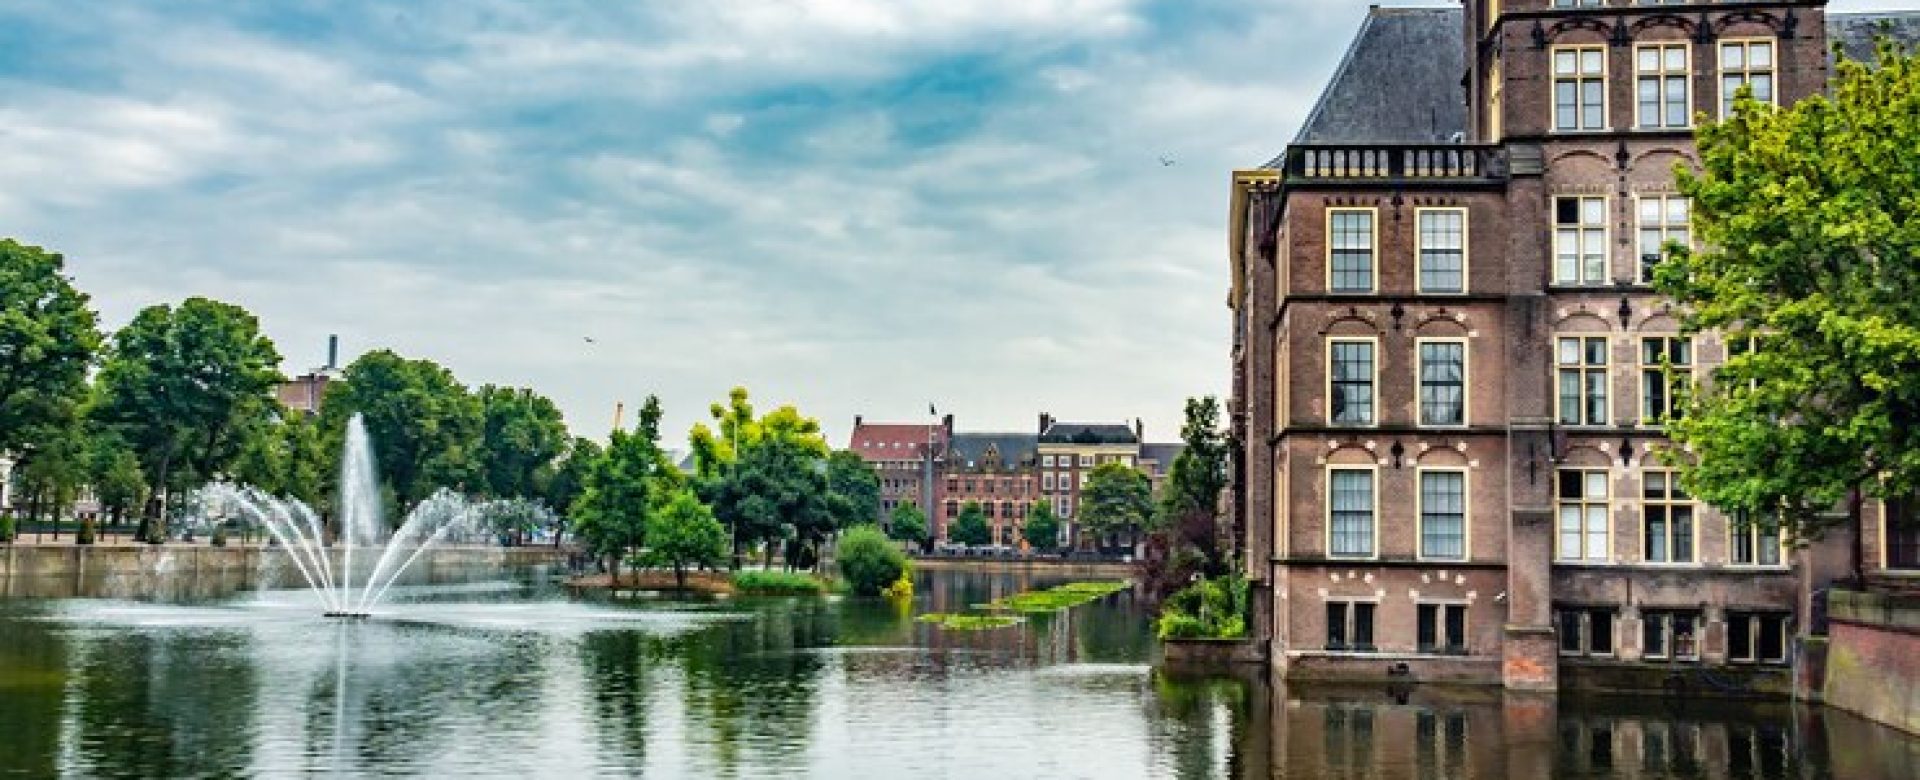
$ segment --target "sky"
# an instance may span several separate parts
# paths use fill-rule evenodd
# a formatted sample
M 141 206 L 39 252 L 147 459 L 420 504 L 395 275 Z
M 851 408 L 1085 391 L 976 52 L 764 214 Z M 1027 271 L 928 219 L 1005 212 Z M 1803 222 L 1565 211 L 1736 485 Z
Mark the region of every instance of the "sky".
M 1259 166 L 1291 138 L 1367 10 L 1359 0 L 782 0 L 462 2 L 90 2 L 10 0 L 0 21 L 0 234 L 60 252 L 110 329 L 144 307 L 200 294 L 248 307 L 297 375 L 324 362 L 327 335 L 339 334 L 344 360 L 379 347 L 445 364 L 467 383 L 530 386 L 558 402 L 576 434 L 604 437 L 616 405 L 661 396 L 669 447 L 734 385 L 746 385 L 761 408 L 790 403 L 821 420 L 835 446 L 845 446 L 852 419 L 923 422 L 931 402 L 966 430 L 1033 430 L 1039 412 L 1079 421 L 1144 420 L 1150 441 L 1175 440 L 1185 397 L 1226 392 L 1230 375 L 1225 222 L 1231 170 Z M 1830 11 L 1915 7 L 1920 0 L 1834 0 Z

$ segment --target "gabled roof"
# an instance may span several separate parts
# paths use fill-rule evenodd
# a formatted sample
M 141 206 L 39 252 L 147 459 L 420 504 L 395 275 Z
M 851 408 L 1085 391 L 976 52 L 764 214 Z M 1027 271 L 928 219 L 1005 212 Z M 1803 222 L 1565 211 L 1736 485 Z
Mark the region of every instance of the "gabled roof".
M 1123 424 L 1093 423 L 1078 423 L 1054 421 L 1039 435 L 1039 441 L 1043 443 L 1096 444 L 1129 444 L 1138 442 L 1138 437 L 1133 427 Z
M 1920 41 L 1920 11 L 1897 11 L 1876 13 L 1834 13 L 1827 16 L 1827 33 L 1830 44 L 1838 44 L 1847 58 L 1870 63 L 1874 61 L 1876 39 L 1884 34 L 1896 42 L 1909 47 Z
M 1140 460 L 1144 462 L 1152 461 L 1158 465 L 1158 470 L 1163 472 L 1170 468 L 1173 461 L 1186 448 L 1186 444 L 1181 442 L 1174 443 L 1145 443 L 1141 445 Z
M 1458 8 L 1390 8 L 1372 7 L 1335 71 L 1292 143 L 1377 143 L 1449 141 L 1466 130 L 1466 100 L 1462 80 L 1465 72 L 1462 11 Z M 1278 167 L 1278 158 L 1264 167 Z
M 964 468 L 980 468 L 984 466 L 987 456 L 991 451 L 998 454 L 1001 467 L 1007 469 L 1018 468 L 1032 462 L 1036 454 L 1037 437 L 1033 434 L 1023 433 L 956 433 L 952 438 L 948 461 L 949 465 Z
M 921 458 L 930 436 L 936 443 L 943 442 L 947 436 L 943 425 L 923 424 L 862 423 L 855 426 L 850 436 L 848 448 L 868 461 L 886 461 L 909 460 Z

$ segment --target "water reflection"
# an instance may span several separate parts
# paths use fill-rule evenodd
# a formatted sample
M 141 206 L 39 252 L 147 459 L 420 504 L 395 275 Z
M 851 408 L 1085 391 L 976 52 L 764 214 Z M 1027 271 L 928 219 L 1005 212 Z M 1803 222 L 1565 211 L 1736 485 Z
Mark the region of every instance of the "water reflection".
M 916 611 L 955 609 L 1054 581 L 945 572 L 921 576 L 915 605 L 849 599 L 637 600 L 584 599 L 538 583 L 417 587 L 383 620 L 347 625 L 320 620 L 281 596 L 159 585 L 122 603 L 35 597 L 0 599 L 0 774 L 118 776 L 362 774 L 705 777 L 1498 778 L 1880 778 L 1920 776 L 1920 742 L 1829 710 L 1774 704 L 1520 696 L 1486 688 L 1279 686 L 1262 676 L 1200 677 L 1155 673 L 1146 615 L 1130 594 L 998 632 L 948 632 L 911 620 Z

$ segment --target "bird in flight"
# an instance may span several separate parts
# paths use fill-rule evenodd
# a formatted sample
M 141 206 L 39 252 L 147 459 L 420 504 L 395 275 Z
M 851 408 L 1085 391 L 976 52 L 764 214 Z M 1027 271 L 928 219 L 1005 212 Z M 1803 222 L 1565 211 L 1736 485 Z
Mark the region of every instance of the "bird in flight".
M 1173 166 L 1176 161 L 1172 158 L 1165 155 L 1160 155 L 1158 160 L 1163 167 Z
M 591 336 L 582 337 L 586 343 L 597 343 L 595 339 Z

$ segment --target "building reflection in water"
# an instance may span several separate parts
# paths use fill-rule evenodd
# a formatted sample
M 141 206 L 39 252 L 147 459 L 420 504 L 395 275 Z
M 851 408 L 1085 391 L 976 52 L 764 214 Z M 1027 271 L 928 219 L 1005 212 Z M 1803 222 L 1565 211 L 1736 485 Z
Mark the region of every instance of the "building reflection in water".
M 1253 674 L 1242 678 L 1192 677 L 1164 673 L 1158 685 L 1163 703 L 1184 701 L 1185 710 L 1162 713 L 1166 718 L 1194 726 L 1218 722 L 1197 709 L 1232 713 L 1236 722 L 1229 726 L 1232 748 L 1174 762 L 1187 777 L 1284 778 L 1411 778 L 1416 780 L 1468 778 L 1698 778 L 1702 780 L 1798 780 L 1809 778 L 1873 780 L 1920 777 L 1920 740 L 1837 711 L 1785 702 L 1540 695 L 1512 693 L 1493 688 L 1276 683 Z M 1169 741 L 1167 749 L 1193 751 L 1207 739 L 1188 732 L 1184 745 Z

